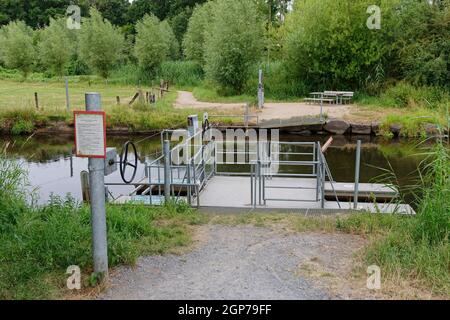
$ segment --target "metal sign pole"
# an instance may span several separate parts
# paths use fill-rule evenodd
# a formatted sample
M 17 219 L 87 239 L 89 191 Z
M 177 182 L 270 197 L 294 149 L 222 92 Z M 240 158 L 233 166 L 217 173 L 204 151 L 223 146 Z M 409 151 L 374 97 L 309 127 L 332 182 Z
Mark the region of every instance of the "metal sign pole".
M 264 107 L 264 92 L 263 77 L 263 73 L 262 69 L 259 69 L 259 77 L 258 94 L 258 108 L 261 109 Z
M 105 163 L 104 159 L 99 158 L 89 158 L 88 162 L 89 174 L 90 195 L 91 207 L 91 214 L 93 250 L 94 270 L 95 273 L 103 273 L 104 276 L 107 276 L 108 270 L 107 237 L 107 235 L 105 201 L 105 182 L 104 178 L 105 170 Z M 86 93 L 85 97 L 86 107 L 86 111 L 101 111 L 101 97 L 99 93 Z

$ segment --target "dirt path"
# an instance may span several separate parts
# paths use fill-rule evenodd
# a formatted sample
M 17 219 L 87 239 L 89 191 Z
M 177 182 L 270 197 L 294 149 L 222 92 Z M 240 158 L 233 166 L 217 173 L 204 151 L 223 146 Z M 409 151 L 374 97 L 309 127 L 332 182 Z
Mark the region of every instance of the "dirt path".
M 344 299 L 350 297 L 347 290 L 335 290 L 333 283 L 339 283 L 341 278 L 352 268 L 352 254 L 363 246 L 364 241 L 357 236 L 338 234 L 322 234 L 314 233 L 292 234 L 268 229 L 249 226 L 232 226 L 209 225 L 200 227 L 199 232 L 201 240 L 192 252 L 178 256 L 172 255 L 140 258 L 135 268 L 123 267 L 113 276 L 111 285 L 99 299 L 162 299 L 166 300 L 183 299 L 285 299 L 293 300 L 308 299 Z M 366 299 L 367 292 L 358 297 Z
M 246 103 L 217 103 L 201 102 L 197 100 L 194 96 L 192 92 L 182 91 L 178 91 L 178 95 L 177 99 L 174 104 L 174 108 L 184 108 L 207 109 L 243 109 Z
M 259 116 L 260 121 L 281 120 L 286 120 L 294 118 L 313 117 L 319 117 L 321 109 L 319 105 L 309 105 L 302 102 L 288 103 L 280 103 L 266 103 L 263 110 L 256 112 Z M 175 108 L 187 108 L 210 109 L 233 110 L 241 112 L 245 105 L 244 103 L 217 103 L 201 102 L 197 100 L 191 92 L 183 91 L 178 91 L 178 97 L 174 105 Z M 356 112 L 357 107 L 353 105 L 338 106 L 325 104 L 323 107 L 323 113 L 328 115 L 329 118 L 348 118 L 352 113 Z

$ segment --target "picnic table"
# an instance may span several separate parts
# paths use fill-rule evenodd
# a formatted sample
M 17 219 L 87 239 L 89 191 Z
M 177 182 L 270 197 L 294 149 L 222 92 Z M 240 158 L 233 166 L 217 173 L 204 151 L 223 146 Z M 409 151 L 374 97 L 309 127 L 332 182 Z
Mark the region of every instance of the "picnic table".
M 342 91 L 325 91 L 323 92 L 311 92 L 310 94 L 311 98 L 306 98 L 305 101 L 313 103 L 314 102 L 329 102 L 330 104 L 334 103 L 337 105 L 341 105 L 345 103 L 343 102 L 350 102 L 354 95 L 354 92 Z

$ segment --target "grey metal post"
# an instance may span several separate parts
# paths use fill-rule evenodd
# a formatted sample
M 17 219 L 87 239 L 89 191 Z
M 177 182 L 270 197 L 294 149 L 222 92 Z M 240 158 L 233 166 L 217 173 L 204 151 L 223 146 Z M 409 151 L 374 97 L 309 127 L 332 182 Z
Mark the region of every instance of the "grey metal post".
M 322 124 L 324 120 L 323 117 L 323 93 L 321 96 L 320 112 L 320 123 Z
M 355 173 L 355 177 L 354 196 L 354 209 L 356 210 L 358 207 L 359 186 L 360 173 L 360 169 L 361 149 L 361 140 L 358 140 L 357 143 L 356 158 Z
M 90 191 L 91 209 L 91 216 L 93 240 L 93 248 L 94 270 L 95 273 L 102 273 L 107 277 L 108 269 L 107 236 L 105 201 L 104 159 L 98 159 L 90 158 L 88 162 Z M 86 93 L 85 97 L 86 107 L 86 111 L 101 111 L 101 97 L 99 93 Z
M 69 78 L 65 77 L 65 82 L 66 98 L 66 106 L 67 112 L 70 112 L 70 105 L 69 88 L 68 79 Z
M 254 164 L 251 164 L 250 167 L 251 167 L 250 172 L 251 170 L 250 174 L 251 190 L 251 204 L 253 207 L 254 203 L 253 192 L 254 192 L 253 189 L 253 185 L 254 181 L 253 177 L 254 173 Z
M 171 167 L 170 162 L 170 141 L 165 139 L 163 148 L 164 152 L 164 189 L 165 201 L 167 204 L 170 200 L 171 192 L 170 174 L 171 176 L 170 167 Z
M 319 179 L 321 179 L 320 176 L 321 171 L 320 168 L 320 162 L 321 164 L 320 155 L 321 149 L 320 142 L 317 142 L 317 147 L 315 151 L 316 155 L 316 159 L 314 160 L 318 163 L 315 164 L 316 170 L 316 201 L 318 201 L 320 200 L 319 195 L 320 197 L 320 183 Z
M 259 69 L 259 77 L 258 94 L 258 108 L 261 109 L 264 107 L 264 94 L 263 77 L 263 73 L 262 69 Z

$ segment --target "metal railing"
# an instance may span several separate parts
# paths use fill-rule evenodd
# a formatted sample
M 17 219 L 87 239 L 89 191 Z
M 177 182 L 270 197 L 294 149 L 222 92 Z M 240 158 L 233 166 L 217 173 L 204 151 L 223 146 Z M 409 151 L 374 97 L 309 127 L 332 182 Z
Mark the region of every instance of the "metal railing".
M 339 208 L 341 208 L 339 200 L 334 187 L 334 180 L 319 142 L 281 142 L 269 143 L 269 154 L 261 154 L 257 160 L 251 162 L 251 168 L 250 180 L 251 188 L 251 205 L 254 207 L 267 205 L 267 201 L 278 202 L 320 202 L 320 207 L 325 209 L 325 185 L 327 178 L 331 186 Z M 268 195 L 268 191 L 274 189 L 309 190 L 315 190 L 315 197 L 303 198 L 272 198 Z M 295 178 L 306 178 L 315 179 L 316 182 L 314 187 L 294 185 L 274 185 L 269 183 L 274 177 Z M 310 168 L 311 173 L 279 173 L 282 166 L 290 166 Z M 310 152 L 281 152 L 282 146 L 288 146 L 308 148 Z M 303 161 L 283 160 L 279 158 L 284 156 L 307 156 L 309 159 Z M 276 171 L 271 170 L 276 166 Z
M 144 185 L 149 188 L 142 193 L 148 193 L 150 204 L 153 205 L 153 196 L 156 192 L 157 197 L 162 197 L 163 193 L 169 192 L 172 199 L 176 201 L 182 198 L 186 198 L 190 206 L 195 200 L 198 208 L 200 205 L 200 193 L 201 191 L 214 174 L 215 162 L 215 142 L 211 141 L 205 144 L 197 144 L 196 139 L 202 136 L 202 132 L 200 131 L 194 135 L 187 138 L 185 142 L 177 145 L 171 149 L 168 155 L 163 155 L 150 163 L 146 164 L 145 173 L 145 177 L 148 182 Z M 180 164 L 173 164 L 172 154 L 180 153 L 181 149 L 184 154 Z M 169 170 L 170 187 L 169 191 L 164 190 L 166 184 L 164 176 L 165 170 Z M 165 140 L 168 137 L 167 134 L 183 130 L 166 130 L 161 133 L 161 139 L 163 145 Z M 166 169 L 164 161 L 166 156 L 170 156 L 170 167 Z

